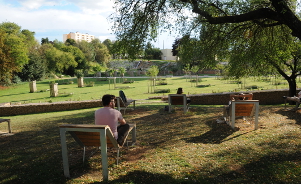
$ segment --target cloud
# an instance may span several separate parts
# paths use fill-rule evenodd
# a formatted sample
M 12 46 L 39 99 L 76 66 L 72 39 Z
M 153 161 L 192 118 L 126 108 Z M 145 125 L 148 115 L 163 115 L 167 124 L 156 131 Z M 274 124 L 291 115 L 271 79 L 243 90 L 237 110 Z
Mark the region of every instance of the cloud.
M 105 0 L 0 0 L 0 23 L 5 22 L 13 22 L 20 26 L 23 29 L 27 29 L 36 33 L 35 35 L 37 40 L 48 37 L 51 40 L 57 39 L 62 42 L 63 34 L 67 34 L 70 32 L 76 32 L 87 33 L 94 36 L 102 41 L 108 38 L 114 41 L 115 37 L 111 30 L 111 23 L 108 22 L 108 16 L 114 12 L 113 5 L 114 5 L 113 1 Z M 168 36 L 164 36 L 164 38 L 158 38 L 156 46 L 161 47 L 171 47 L 173 39 Z M 163 40 L 165 41 L 163 45 Z
M 33 9 L 38 9 L 42 7 L 53 7 L 58 6 L 56 7 L 62 6 L 66 6 L 66 8 L 71 5 L 75 5 L 76 6 L 85 13 L 98 14 L 108 12 L 112 12 L 114 8 L 112 8 L 114 4 L 112 0 L 63 0 L 65 1 L 59 0 L 11 0 L 17 2 L 24 8 L 32 10 Z
M 58 1 L 34 0 L 26 0 L 20 4 L 26 4 L 26 7 L 22 6 L 13 5 L 4 5 L 0 6 L 0 21 L 5 22 L 7 21 L 16 23 L 24 29 L 28 29 L 37 33 L 40 32 L 61 31 L 61 34 L 66 34 L 70 32 L 74 32 L 78 31 L 80 32 L 92 34 L 96 36 L 107 35 L 111 33 L 110 29 L 110 25 L 107 19 L 107 16 L 100 13 L 83 13 L 79 11 L 74 11 L 66 9 L 56 9 L 55 7 L 51 8 L 41 9 L 36 9 L 41 7 L 46 4 L 49 5 L 58 3 Z M 84 7 L 80 7 L 84 10 L 86 8 L 86 12 L 91 10 L 85 7 L 93 6 L 91 5 L 87 5 Z M 83 3 L 84 1 L 80 2 L 75 0 L 73 2 L 78 5 Z M 71 3 L 72 0 L 64 2 L 67 3 Z M 60 40 L 62 38 L 56 38 Z
M 11 2 L 15 4 L 14 1 L 19 3 L 22 7 L 22 8 L 31 10 L 32 9 L 37 9 L 43 6 L 52 6 L 59 5 L 57 4 L 61 1 L 59 0 L 11 0 Z
M 107 13 L 112 13 L 113 11 L 113 6 L 114 4 L 112 0 L 83 0 L 68 0 L 68 2 L 72 2 L 73 3 L 83 10 L 83 12 L 92 14 Z

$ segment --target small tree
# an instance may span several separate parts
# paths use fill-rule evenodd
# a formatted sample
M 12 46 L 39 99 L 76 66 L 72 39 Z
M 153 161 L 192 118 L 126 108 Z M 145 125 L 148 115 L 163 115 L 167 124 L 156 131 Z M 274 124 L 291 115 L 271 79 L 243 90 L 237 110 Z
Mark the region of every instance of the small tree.
M 191 69 L 191 70 L 194 74 L 198 74 L 197 73 L 199 69 L 199 67 L 195 65 L 196 66 L 192 66 Z
M 159 70 L 158 66 L 154 65 L 152 65 L 150 69 L 148 71 L 148 75 L 154 78 L 156 78 L 159 72 Z
M 151 68 L 148 69 L 147 75 L 148 75 L 152 77 L 151 83 L 150 87 L 151 85 L 151 89 L 152 91 L 152 86 L 155 86 L 155 79 L 157 76 L 159 72 L 159 70 L 158 66 L 154 65 L 152 65 Z
M 187 80 L 187 74 L 191 73 L 190 72 L 190 64 L 186 64 L 183 69 L 183 70 L 186 75 L 186 82 Z
M 195 65 L 191 67 L 191 69 L 192 73 L 197 74 L 197 73 L 199 69 L 199 67 Z M 196 85 L 198 85 L 198 75 L 196 75 Z
M 122 82 L 124 82 L 124 76 L 126 69 L 124 67 L 120 67 L 119 70 L 120 74 L 122 77 Z
M 109 74 L 110 77 L 114 77 L 114 75 L 115 69 L 110 69 L 108 70 Z

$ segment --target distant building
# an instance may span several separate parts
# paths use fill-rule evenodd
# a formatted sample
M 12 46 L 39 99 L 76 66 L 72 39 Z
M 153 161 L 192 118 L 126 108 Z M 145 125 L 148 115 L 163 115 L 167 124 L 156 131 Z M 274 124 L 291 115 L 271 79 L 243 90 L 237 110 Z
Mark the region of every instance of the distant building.
M 68 39 L 74 39 L 76 42 L 84 40 L 88 42 L 90 42 L 94 39 L 95 39 L 94 35 L 89 35 L 88 33 L 84 34 L 82 34 L 78 32 L 75 33 L 71 32 L 68 34 L 63 34 L 63 42 L 64 42 Z
M 173 56 L 172 53 L 172 49 L 163 49 L 162 48 L 161 53 L 162 51 L 161 60 L 176 60 L 177 58 L 177 56 Z

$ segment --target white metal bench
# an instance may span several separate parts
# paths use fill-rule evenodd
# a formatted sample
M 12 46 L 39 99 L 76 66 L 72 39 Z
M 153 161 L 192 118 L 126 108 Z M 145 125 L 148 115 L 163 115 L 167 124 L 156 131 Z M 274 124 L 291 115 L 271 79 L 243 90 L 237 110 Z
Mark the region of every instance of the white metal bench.
M 226 121 L 234 130 L 235 127 L 235 117 L 238 116 L 253 116 L 255 111 L 255 130 L 258 129 L 258 125 L 259 107 L 259 100 L 232 100 L 231 103 L 229 111 L 230 109 L 229 117 L 230 115 L 230 122 Z
M 129 105 L 130 106 L 132 103 L 133 105 L 133 109 L 135 109 L 135 104 L 136 100 L 127 99 L 127 102 L 124 102 L 121 97 L 116 97 L 116 102 L 118 111 L 121 111 L 121 109 L 124 109 L 124 115 L 125 113 L 125 112 Z
M 191 104 L 187 103 L 187 98 L 186 94 L 169 94 L 168 96 L 169 112 L 171 112 L 172 108 L 172 106 L 178 105 L 183 106 L 184 113 L 188 112 L 189 106 Z
M 107 125 L 103 125 L 81 124 L 67 124 L 59 126 L 60 130 L 62 153 L 64 173 L 65 177 L 70 177 L 69 168 L 68 155 L 66 139 L 66 132 L 69 132 L 78 144 L 84 148 L 84 153 L 83 160 L 85 157 L 85 147 L 89 146 L 93 146 L 101 148 L 102 168 L 103 180 L 108 180 L 108 161 L 107 148 L 117 148 L 117 165 L 118 163 L 119 155 L 119 151 L 121 147 L 117 142 L 109 126 Z M 136 142 L 136 124 L 130 124 L 129 123 L 130 127 L 129 134 L 132 130 L 132 143 Z M 124 140 L 126 141 L 127 136 Z

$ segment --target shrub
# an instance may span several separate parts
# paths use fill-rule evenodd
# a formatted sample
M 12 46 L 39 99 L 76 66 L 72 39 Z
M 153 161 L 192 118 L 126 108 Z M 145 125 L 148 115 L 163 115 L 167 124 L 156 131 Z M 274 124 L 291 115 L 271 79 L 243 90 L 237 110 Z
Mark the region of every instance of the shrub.
M 155 89 L 154 92 L 157 93 L 170 93 L 170 89 Z
M 247 86 L 244 88 L 249 89 L 258 89 L 259 87 L 255 85 L 251 85 L 253 86 Z
M 166 82 L 161 81 L 156 84 L 158 85 L 167 85 L 167 82 Z
M 86 83 L 86 87 L 93 87 L 95 83 L 96 82 L 90 81 L 87 85 Z

